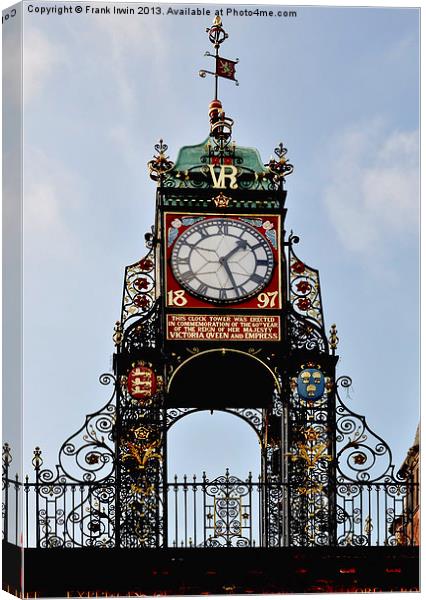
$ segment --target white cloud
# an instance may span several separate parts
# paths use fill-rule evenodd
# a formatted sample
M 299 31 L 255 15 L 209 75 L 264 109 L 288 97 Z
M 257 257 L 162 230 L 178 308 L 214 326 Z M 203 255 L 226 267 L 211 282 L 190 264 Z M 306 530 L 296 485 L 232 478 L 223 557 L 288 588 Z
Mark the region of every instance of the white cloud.
M 56 67 L 60 66 L 66 63 L 66 59 L 63 48 L 60 47 L 47 38 L 40 30 L 33 28 L 29 28 L 25 30 L 24 43 L 24 56 L 23 65 L 24 97 L 26 104 L 36 96 L 40 94 L 49 78 L 53 73 Z
M 347 131 L 333 142 L 333 152 L 336 157 L 330 161 L 331 175 L 325 191 L 324 197 L 329 216 L 342 245 L 352 252 L 363 254 L 374 252 L 380 256 L 384 251 L 387 244 L 395 241 L 395 236 L 408 235 L 416 231 L 419 215 L 419 140 L 418 131 L 388 131 L 382 121 L 376 120 L 362 125 Z

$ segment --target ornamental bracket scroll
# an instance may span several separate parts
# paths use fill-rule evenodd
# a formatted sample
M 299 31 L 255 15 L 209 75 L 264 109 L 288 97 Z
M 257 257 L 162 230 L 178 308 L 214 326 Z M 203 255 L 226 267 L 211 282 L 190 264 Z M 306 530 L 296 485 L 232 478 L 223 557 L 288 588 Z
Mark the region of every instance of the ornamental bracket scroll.
M 121 320 L 121 328 L 130 318 L 146 316 L 153 308 L 157 298 L 155 275 L 155 261 L 154 248 L 151 248 L 147 255 L 140 260 L 126 267 L 125 272 L 123 292 Z
M 115 449 L 113 436 L 116 418 L 116 381 L 113 374 L 102 374 L 99 380 L 102 385 L 113 385 L 113 392 L 107 404 L 98 411 L 86 416 L 84 425 L 64 442 L 59 451 L 59 460 L 56 466 L 56 475 L 53 470 L 41 469 L 43 462 L 40 447 L 34 450 L 33 465 L 40 482 L 52 484 L 71 482 L 96 483 L 103 482 L 110 479 L 114 472 L 114 465 Z
M 299 243 L 299 238 L 291 233 L 287 244 L 289 247 L 289 301 L 295 313 L 308 320 L 323 329 L 324 323 L 321 294 L 320 280 L 318 270 L 311 267 L 300 260 L 293 250 L 293 244 Z
M 340 392 L 341 388 L 348 391 L 353 382 L 348 376 L 342 376 L 337 379 L 335 386 L 336 392 L 336 425 L 337 459 L 337 477 L 340 482 L 348 481 L 356 483 L 403 483 L 405 478 L 399 473 L 395 473 L 395 468 L 392 462 L 392 455 L 390 447 L 383 439 L 371 430 L 366 421 L 365 417 L 350 410 L 342 401 Z

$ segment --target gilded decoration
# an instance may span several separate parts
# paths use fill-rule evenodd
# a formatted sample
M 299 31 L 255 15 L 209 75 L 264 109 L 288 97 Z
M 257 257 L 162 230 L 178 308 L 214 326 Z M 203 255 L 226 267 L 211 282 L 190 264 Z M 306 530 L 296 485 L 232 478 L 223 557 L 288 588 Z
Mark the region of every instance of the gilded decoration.
M 290 455 L 291 461 L 303 460 L 307 469 L 310 470 L 316 468 L 318 461 L 332 461 L 333 459 L 331 455 L 326 453 L 329 443 L 322 443 L 314 444 L 311 442 L 318 438 L 316 433 L 315 438 L 307 438 L 307 443 L 297 442 L 298 453 Z M 314 432 L 311 428 L 309 431 Z
M 158 182 L 160 184 L 164 175 L 172 170 L 174 166 L 174 164 L 166 154 L 168 147 L 163 141 L 164 140 L 160 139 L 159 143 L 155 145 L 155 150 L 157 154 L 155 154 L 152 160 L 148 162 L 148 169 L 151 179 Z
M 231 198 L 224 195 L 222 191 L 217 196 L 212 198 L 217 208 L 227 208 L 231 199 Z
M 335 324 L 332 324 L 330 331 L 329 344 L 330 348 L 334 354 L 339 342 L 339 339 L 337 335 L 337 329 Z
M 281 142 L 274 150 L 274 154 L 276 155 L 276 158 L 272 157 L 267 165 L 269 171 L 272 175 L 275 182 L 285 181 L 285 177 L 291 174 L 294 170 L 294 166 L 288 162 L 288 159 L 286 158 L 287 150 Z
M 147 468 L 149 461 L 156 460 L 161 461 L 163 456 L 157 451 L 161 444 L 161 439 L 159 439 L 149 442 L 148 439 L 150 431 L 145 428 L 140 427 L 135 430 L 130 432 L 129 436 L 134 436 L 134 442 L 129 440 L 124 442 L 121 451 L 121 459 L 123 462 L 134 461 L 136 469 L 140 471 L 144 471 Z

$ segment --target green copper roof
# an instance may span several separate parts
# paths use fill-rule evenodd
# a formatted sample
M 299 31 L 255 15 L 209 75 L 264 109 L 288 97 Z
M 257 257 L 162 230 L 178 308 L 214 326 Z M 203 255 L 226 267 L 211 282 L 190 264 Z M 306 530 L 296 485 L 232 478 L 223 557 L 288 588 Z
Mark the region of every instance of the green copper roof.
M 188 146 L 183 146 L 179 151 L 175 166 L 176 171 L 185 171 L 203 164 L 200 158 L 207 155 L 206 145 L 209 141 L 209 137 L 199 144 Z M 256 172 L 265 172 L 265 168 L 262 161 L 258 150 L 254 148 L 235 146 L 235 156 L 242 161 L 240 165 Z

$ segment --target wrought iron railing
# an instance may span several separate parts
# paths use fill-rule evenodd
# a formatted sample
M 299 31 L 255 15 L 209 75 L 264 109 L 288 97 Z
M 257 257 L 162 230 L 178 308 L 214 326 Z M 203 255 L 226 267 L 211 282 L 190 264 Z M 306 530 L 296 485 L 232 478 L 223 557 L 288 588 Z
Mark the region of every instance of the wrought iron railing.
M 296 486 L 276 481 L 265 482 L 250 475 L 244 481 L 227 473 L 211 481 L 204 473 L 201 479 L 185 477 L 180 481 L 176 478 L 165 486 L 163 502 L 167 500 L 168 512 L 167 539 L 163 539 L 163 547 L 203 548 L 208 547 L 269 547 L 334 545 L 339 546 L 367 546 L 416 545 L 413 523 L 415 509 L 410 499 L 418 496 L 418 484 L 413 482 L 378 482 L 335 482 L 335 505 L 331 506 L 323 491 L 301 489 Z M 112 479 L 97 483 L 41 482 L 22 482 L 6 473 L 3 482 L 3 539 L 13 544 L 41 548 L 66 547 L 72 548 L 91 547 L 116 547 L 121 544 L 116 537 L 115 518 L 115 485 Z M 317 534 L 324 510 L 334 516 L 334 536 L 321 538 Z M 296 536 L 290 523 L 298 520 L 304 524 Z M 303 510 L 303 514 L 294 514 L 295 509 Z
M 349 410 L 340 398 L 339 389 L 349 389 L 350 379 L 342 376 L 336 383 L 337 403 L 329 427 L 334 426 L 336 449 L 331 446 L 324 399 L 318 399 L 318 406 L 305 406 L 293 392 L 291 397 L 288 452 L 277 446 L 263 446 L 262 477 L 241 479 L 227 472 L 214 480 L 206 476 L 167 480 L 165 455 L 158 450 L 166 431 L 179 419 L 195 410 L 171 408 L 154 413 L 163 417 L 161 433 L 155 420 L 147 424 L 138 419 L 134 443 L 120 446 L 126 452 L 117 454 L 117 423 L 114 391 L 108 403 L 96 413 L 87 416 L 84 425 L 61 446 L 55 469 L 44 468 L 41 449 L 37 447 L 33 454 L 34 481 L 27 477 L 22 481 L 12 470 L 12 453 L 7 443 L 3 447 L 3 538 L 12 544 L 29 547 L 137 547 L 154 548 L 230 546 L 262 547 L 367 546 L 419 545 L 419 488 L 415 473 L 395 470 L 389 446 L 369 428 L 364 417 Z M 265 422 L 261 412 L 254 409 L 233 409 L 233 413 L 244 419 L 258 434 L 260 443 L 264 445 Z M 279 479 L 272 460 L 279 455 L 284 462 L 283 481 Z M 101 383 L 119 385 L 113 376 L 101 376 Z M 273 409 L 283 416 L 282 402 L 275 397 Z M 127 478 L 123 464 L 137 476 Z

